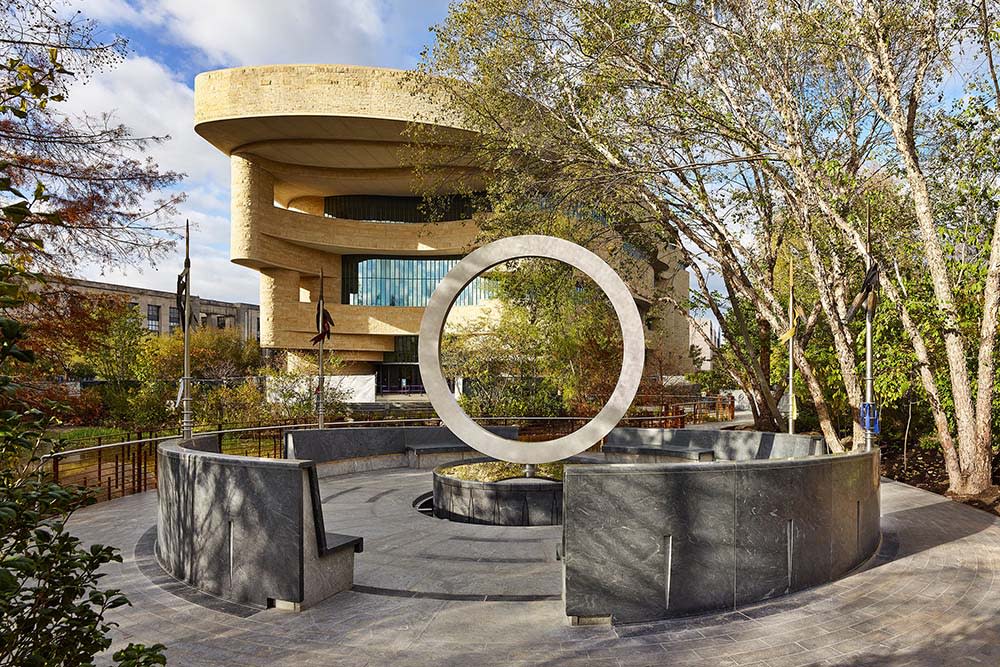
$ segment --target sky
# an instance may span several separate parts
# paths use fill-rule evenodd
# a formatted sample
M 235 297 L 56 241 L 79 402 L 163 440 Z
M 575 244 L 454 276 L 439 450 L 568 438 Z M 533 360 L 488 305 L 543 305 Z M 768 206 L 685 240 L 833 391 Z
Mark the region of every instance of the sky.
M 110 35 L 116 33 L 129 39 L 130 54 L 118 67 L 71 88 L 65 111 L 110 112 L 139 136 L 168 135 L 172 138 L 148 151 L 162 168 L 187 174 L 179 188 L 188 198 L 179 208 L 178 221 L 189 218 L 192 224 L 192 293 L 207 298 L 258 303 L 258 272 L 229 262 L 229 159 L 193 132 L 193 80 L 199 72 L 220 68 L 268 64 L 323 63 L 410 68 L 418 63 L 422 49 L 433 39 L 429 28 L 446 17 L 448 0 L 165 0 L 78 0 L 74 5 Z M 79 276 L 89 279 L 173 291 L 183 260 L 183 248 L 179 245 L 176 251 L 162 258 L 155 267 L 81 268 Z

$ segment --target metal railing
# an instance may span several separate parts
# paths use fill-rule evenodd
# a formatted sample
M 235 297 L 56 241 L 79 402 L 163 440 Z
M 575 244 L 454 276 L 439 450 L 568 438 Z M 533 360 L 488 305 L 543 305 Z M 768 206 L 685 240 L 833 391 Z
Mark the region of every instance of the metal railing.
M 156 449 L 159 443 L 181 437 L 177 431 L 169 434 L 55 452 L 42 457 L 43 468 L 55 482 L 92 488 L 98 500 L 108 500 L 155 489 L 157 480 L 157 462 Z M 283 436 L 286 431 L 317 427 L 316 422 L 306 423 L 285 423 L 196 432 L 196 435 L 216 435 L 219 439 L 222 453 L 280 459 L 283 455 Z M 711 397 L 673 405 L 661 414 L 625 417 L 619 423 L 621 427 L 680 428 L 695 423 L 732 420 L 733 402 Z M 482 417 L 475 420 L 485 425 L 518 426 L 520 439 L 526 442 L 546 440 L 569 434 L 584 425 L 591 417 Z M 332 422 L 326 426 L 340 428 L 410 426 L 419 425 L 440 426 L 439 418 L 419 418 Z M 597 443 L 590 451 L 599 451 L 602 443 Z
M 134 442 L 160 438 L 176 437 L 180 435 L 180 426 L 147 426 L 128 429 L 122 429 L 110 434 L 91 436 L 61 438 L 62 443 L 69 449 L 80 449 L 97 446 L 121 444 L 125 442 Z M 284 419 L 270 422 L 266 425 L 259 421 L 246 422 L 207 421 L 193 425 L 196 432 L 231 430 L 268 426 L 280 426 L 285 425 L 292 426 L 302 419 Z M 60 435 L 56 433 L 53 437 L 60 440 Z
M 179 438 L 179 432 L 167 435 L 73 449 L 48 454 L 42 457 L 43 469 L 49 473 L 53 480 L 62 484 L 85 486 L 93 489 L 98 500 L 108 500 L 156 488 L 157 464 L 156 447 L 162 442 Z M 220 439 L 222 453 L 269 458 L 282 458 L 282 435 L 287 430 L 315 427 L 315 423 L 275 424 L 245 428 L 196 432 L 196 435 L 217 435 Z

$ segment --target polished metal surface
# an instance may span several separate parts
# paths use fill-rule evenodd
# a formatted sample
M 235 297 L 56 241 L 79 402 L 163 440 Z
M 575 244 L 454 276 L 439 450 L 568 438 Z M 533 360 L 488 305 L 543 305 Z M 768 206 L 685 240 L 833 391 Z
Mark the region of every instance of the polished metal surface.
M 558 238 L 540 235 L 524 235 L 502 239 L 481 247 L 465 257 L 447 273 L 430 298 L 421 321 L 418 346 L 418 359 L 425 391 L 443 424 L 469 446 L 493 458 L 517 463 L 534 464 L 560 460 L 583 452 L 609 433 L 624 415 L 633 400 L 641 379 L 644 363 L 645 345 L 642 321 L 631 292 L 619 275 L 600 257 L 577 244 Z M 464 288 L 480 274 L 508 260 L 529 257 L 547 258 L 564 262 L 587 274 L 607 295 L 620 322 L 623 342 L 623 363 L 615 389 L 605 406 L 592 420 L 575 432 L 552 440 L 529 443 L 506 439 L 486 430 L 474 422 L 461 408 L 447 384 L 440 365 L 440 342 L 444 326 L 453 303 Z

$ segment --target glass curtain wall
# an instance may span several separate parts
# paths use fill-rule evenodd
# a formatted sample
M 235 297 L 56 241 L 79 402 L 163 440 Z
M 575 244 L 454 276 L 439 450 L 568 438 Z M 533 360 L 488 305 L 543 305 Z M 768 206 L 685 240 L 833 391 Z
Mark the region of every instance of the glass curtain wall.
M 396 257 L 344 256 L 342 260 L 342 303 L 346 305 L 424 307 L 438 284 L 445 275 L 461 258 L 455 257 L 423 258 Z M 478 276 L 459 296 L 454 305 L 474 305 L 491 298 L 488 279 Z
M 425 201 L 423 197 L 370 195 L 349 195 L 329 196 L 324 199 L 324 213 L 328 217 L 374 222 L 395 223 L 418 223 L 441 222 L 470 219 L 477 209 L 472 196 L 455 194 L 435 198 L 431 201 Z

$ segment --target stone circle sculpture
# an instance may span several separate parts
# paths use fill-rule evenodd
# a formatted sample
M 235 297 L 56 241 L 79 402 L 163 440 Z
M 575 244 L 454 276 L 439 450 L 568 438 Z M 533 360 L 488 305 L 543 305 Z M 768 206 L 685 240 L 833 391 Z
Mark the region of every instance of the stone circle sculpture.
M 614 428 L 630 406 L 640 383 L 644 366 L 645 342 L 642 321 L 630 289 L 616 272 L 598 255 L 570 241 L 543 235 L 522 235 L 498 240 L 478 248 L 455 265 L 440 282 L 429 300 L 422 318 L 418 343 L 418 360 L 425 391 L 443 424 L 470 447 L 490 457 L 515 463 L 536 464 L 564 459 L 581 453 L 596 443 Z M 480 274 L 508 260 L 533 257 L 553 259 L 570 265 L 588 275 L 604 292 L 612 304 L 620 323 L 623 343 L 623 357 L 621 371 L 613 393 L 601 411 L 585 425 L 571 434 L 546 441 L 527 443 L 503 438 L 479 426 L 462 410 L 446 381 L 440 364 L 440 344 L 445 322 L 455 300 L 466 286 Z

